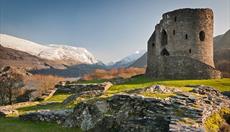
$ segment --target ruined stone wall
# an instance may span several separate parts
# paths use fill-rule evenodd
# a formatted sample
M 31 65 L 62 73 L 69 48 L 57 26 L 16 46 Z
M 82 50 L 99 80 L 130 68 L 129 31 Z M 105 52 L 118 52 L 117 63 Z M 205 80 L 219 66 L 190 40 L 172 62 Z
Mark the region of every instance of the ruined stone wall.
M 154 78 L 163 79 L 204 79 L 217 78 L 221 78 L 221 73 L 217 70 L 211 66 L 205 64 L 201 62 L 194 59 L 188 57 L 178 56 L 170 56 L 168 57 L 162 57 L 158 58 L 159 62 L 158 60 L 155 64 L 156 65 L 155 69 L 152 69 L 151 73 L 147 74 L 150 76 Z
M 147 75 L 151 75 L 159 78 L 164 75 L 172 73 L 176 73 L 184 79 L 188 78 L 194 78 L 192 74 L 190 77 L 190 72 L 198 72 L 203 70 L 213 72 L 209 74 L 210 73 L 206 72 L 207 74 L 200 78 L 207 78 L 207 77 L 211 78 L 212 73 L 216 73 L 214 68 L 213 55 L 213 13 L 211 9 L 180 9 L 174 11 L 163 14 L 162 19 L 159 24 L 155 25 L 155 30 L 148 42 L 147 72 L 146 71 Z M 183 57 L 191 58 L 190 60 L 186 59 L 186 63 L 195 63 L 198 61 L 203 63 L 208 66 L 201 66 L 199 62 L 197 68 L 193 69 L 194 71 L 187 71 L 184 69 L 188 67 L 186 65 L 183 61 Z M 171 57 L 174 56 L 181 56 L 182 60 L 166 61 L 162 60 L 169 60 L 163 58 Z M 220 77 L 218 72 L 217 75 L 212 74 L 216 77 Z M 210 67 L 213 67 L 214 71 L 210 70 Z M 179 70 L 187 73 L 177 72 Z M 177 65 L 176 69 L 172 69 L 176 67 L 173 65 Z M 204 69 L 197 69 L 198 67 Z M 163 69 L 167 67 L 169 69 Z M 164 73 L 168 71 L 170 73 Z M 193 61 L 193 59 L 197 61 Z

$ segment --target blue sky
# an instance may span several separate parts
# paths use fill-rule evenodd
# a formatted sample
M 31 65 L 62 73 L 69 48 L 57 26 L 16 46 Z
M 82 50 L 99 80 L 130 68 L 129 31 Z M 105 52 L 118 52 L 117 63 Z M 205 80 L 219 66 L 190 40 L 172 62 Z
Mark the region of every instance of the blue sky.
M 154 27 L 160 20 L 163 13 L 179 8 L 185 8 L 189 7 L 194 8 L 212 8 L 215 16 L 214 31 L 214 35 L 222 34 L 230 28 L 230 0 L 0 0 L 0 32 L 3 33 L 12 35 L 30 40 L 36 42 L 44 44 L 64 44 L 86 48 L 98 58 L 104 62 L 116 61 L 136 51 L 137 50 L 146 49 L 147 41 L 154 29 Z

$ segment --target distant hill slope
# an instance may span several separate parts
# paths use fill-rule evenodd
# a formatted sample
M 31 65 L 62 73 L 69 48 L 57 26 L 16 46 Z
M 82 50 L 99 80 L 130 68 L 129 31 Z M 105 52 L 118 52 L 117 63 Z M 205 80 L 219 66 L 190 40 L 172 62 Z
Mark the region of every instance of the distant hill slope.
M 227 31 L 227 32 L 222 35 L 216 36 L 214 39 L 214 50 L 216 50 L 230 48 L 230 30 Z
M 220 70 L 223 73 L 224 77 L 230 77 L 230 30 L 228 30 L 225 34 L 221 35 L 218 36 L 214 38 L 214 60 L 216 68 Z
M 146 66 L 147 64 L 147 52 L 143 55 L 133 63 L 128 67 L 136 67 L 141 68 Z
M 4 47 L 10 48 L 21 51 L 25 52 L 38 57 L 41 58 L 54 61 L 58 61 L 66 65 L 85 64 L 93 64 L 98 63 L 97 59 L 88 51 L 84 48 L 68 46 L 66 45 L 44 45 L 40 44 L 30 41 L 12 36 L 4 34 L 0 34 L 0 44 Z
M 40 69 L 54 67 L 52 68 L 63 69 L 66 67 L 61 64 L 57 63 L 56 62 L 43 59 L 40 58 L 24 52 L 15 50 L 13 49 L 2 47 L 0 44 L 0 67 L 7 66 L 13 66 L 18 67 L 20 68 L 29 70 L 34 69 Z
M 214 60 L 216 68 L 220 70 L 223 73 L 224 77 L 230 77 L 230 30 L 227 31 L 227 32 L 222 35 L 221 35 L 214 37 Z M 129 67 L 145 67 L 147 64 L 147 53 L 144 54 L 144 55 L 131 64 L 130 65 Z
M 98 64 L 78 64 L 80 65 L 76 65 L 70 66 L 65 69 L 57 69 L 51 68 L 47 69 L 33 70 L 29 71 L 33 74 L 35 74 L 54 75 L 64 77 L 69 77 L 73 78 L 80 77 L 86 74 L 88 74 L 92 72 L 97 69 L 106 69 L 108 68 L 104 65 Z
M 141 51 L 136 51 L 136 52 L 132 54 L 127 56 L 120 60 L 114 63 L 114 64 L 110 66 L 108 67 L 114 68 L 129 67 L 129 65 L 133 64 L 136 60 L 142 56 L 146 51 L 144 50 L 139 50 Z
M 13 49 L 2 47 L 0 44 L 0 68 L 6 66 L 12 66 L 20 69 L 29 71 L 31 73 L 36 74 L 40 74 L 53 75 L 65 77 L 79 77 L 85 74 L 87 74 L 95 70 L 96 69 L 104 69 L 108 68 L 102 63 L 92 64 L 81 64 L 69 66 L 64 65 L 60 63 L 57 63 L 57 61 L 53 61 L 42 59 L 40 58 L 24 52 L 15 50 Z

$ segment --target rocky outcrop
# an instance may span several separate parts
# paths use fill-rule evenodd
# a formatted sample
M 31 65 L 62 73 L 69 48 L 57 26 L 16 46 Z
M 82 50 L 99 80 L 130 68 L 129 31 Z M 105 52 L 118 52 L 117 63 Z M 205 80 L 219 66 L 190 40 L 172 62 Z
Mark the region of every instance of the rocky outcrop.
M 83 95 L 87 95 L 91 97 L 96 96 L 102 95 L 102 94 L 110 88 L 113 84 L 109 82 L 103 82 L 105 83 L 95 84 L 75 84 L 61 85 L 57 86 L 58 90 L 57 91 L 59 92 L 72 93 L 74 94 L 70 96 L 61 103 L 65 105 L 71 102 L 77 98 Z
M 202 86 L 197 86 L 190 92 L 179 92 L 174 96 L 169 98 L 163 99 L 148 98 L 140 95 L 130 94 L 122 94 L 114 95 L 106 99 L 96 101 L 82 102 L 75 107 L 72 114 L 69 115 L 64 122 L 63 125 L 67 127 L 80 127 L 84 131 L 98 131 L 102 132 L 111 131 L 117 131 L 126 132 L 131 131 L 135 132 L 142 131 L 146 132 L 155 131 L 198 131 L 204 131 L 203 124 L 206 118 L 212 114 L 217 111 L 222 107 L 230 107 L 230 101 L 218 91 L 210 87 Z M 159 89 L 159 87 L 154 87 L 154 90 Z M 164 91 L 162 86 L 160 89 Z
M 161 131 L 168 130 L 169 117 L 165 117 L 160 114 L 155 113 L 155 109 L 164 109 L 168 104 L 164 101 L 151 98 L 144 98 L 141 96 L 130 95 L 115 95 L 107 100 L 103 101 L 97 101 L 92 104 L 85 103 L 81 103 L 75 107 L 74 112 L 67 119 L 64 124 L 65 126 L 72 127 L 81 127 L 85 131 L 91 130 L 92 131 L 112 131 L 110 130 L 119 131 L 131 131 L 129 130 L 138 131 L 144 130 L 147 131 Z M 158 111 L 164 113 L 163 115 L 167 115 L 167 111 Z M 159 125 L 163 127 L 155 127 Z
M 63 83 L 62 81 L 62 83 L 55 86 L 57 88 L 57 92 L 64 93 L 79 93 L 87 91 L 93 91 L 97 90 L 103 92 L 107 90 L 112 86 L 112 83 L 108 82 L 101 83 L 97 84 L 96 83 L 94 84 L 89 84 L 73 83 Z

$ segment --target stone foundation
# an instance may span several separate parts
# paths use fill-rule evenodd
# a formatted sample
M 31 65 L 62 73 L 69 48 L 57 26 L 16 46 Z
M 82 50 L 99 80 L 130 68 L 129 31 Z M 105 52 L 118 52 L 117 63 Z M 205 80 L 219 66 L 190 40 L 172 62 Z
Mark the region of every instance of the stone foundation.
M 221 78 L 221 72 L 210 66 L 206 64 L 188 57 L 182 56 L 169 56 L 165 57 L 160 57 L 158 62 L 157 60 L 156 62 L 152 68 L 152 69 L 147 68 L 147 73 L 146 71 L 147 76 L 149 76 L 153 78 L 162 79 L 208 79 L 213 78 L 211 79 L 217 78 Z

